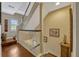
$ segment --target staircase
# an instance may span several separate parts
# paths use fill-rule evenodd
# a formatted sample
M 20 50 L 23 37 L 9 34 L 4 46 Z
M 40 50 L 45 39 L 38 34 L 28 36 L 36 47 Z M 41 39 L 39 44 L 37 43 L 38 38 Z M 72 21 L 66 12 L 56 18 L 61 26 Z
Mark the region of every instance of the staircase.
M 30 12 L 27 17 L 26 15 L 30 7 L 31 3 L 29 3 L 24 15 L 23 15 L 21 23 L 18 27 L 18 31 L 19 29 L 18 33 L 20 34 L 21 33 L 20 39 L 19 37 L 18 39 L 19 43 L 29 51 L 34 55 L 37 56 L 40 54 L 40 43 L 37 44 L 36 46 L 35 46 L 31 49 L 25 45 L 27 44 L 23 42 L 26 42 L 22 40 L 24 37 L 21 39 L 21 36 L 23 36 L 22 33 L 25 32 L 23 33 L 29 32 L 33 33 L 33 30 L 35 34 L 38 30 L 39 31 L 41 32 L 39 27 L 38 26 L 40 23 L 40 8 L 39 3 L 37 3 L 35 2 L 32 7 Z M 40 41 L 39 39 L 40 39 L 41 38 L 38 39 L 36 40 L 39 40 L 39 43 Z M 37 37 L 38 37 L 38 35 L 36 36 Z M 18 36 L 18 35 L 17 34 L 17 36 Z M 26 36 L 25 35 L 25 37 L 26 37 Z M 34 37 L 35 37 L 35 36 L 34 36 Z

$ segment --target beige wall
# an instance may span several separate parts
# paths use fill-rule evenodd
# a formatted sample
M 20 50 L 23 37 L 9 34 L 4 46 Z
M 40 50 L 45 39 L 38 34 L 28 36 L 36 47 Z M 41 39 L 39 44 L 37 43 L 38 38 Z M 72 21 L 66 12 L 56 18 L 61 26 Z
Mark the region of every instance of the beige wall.
M 61 9 L 60 9 L 53 12 L 51 12 L 44 18 L 43 23 L 43 36 L 47 36 L 48 38 L 48 42 L 46 43 L 43 42 L 43 45 L 44 51 L 48 51 L 57 56 L 60 56 L 61 55 L 61 51 L 60 44 L 63 40 L 64 39 L 64 35 L 68 36 L 67 37 L 67 41 L 69 44 L 70 40 L 70 16 L 69 11 L 70 7 L 66 7 Z M 59 28 L 60 30 L 60 37 L 50 37 L 49 34 L 49 29 L 52 28 Z M 42 7 L 43 14 L 44 16 L 42 17 L 46 16 L 44 14 L 45 6 L 43 9 Z

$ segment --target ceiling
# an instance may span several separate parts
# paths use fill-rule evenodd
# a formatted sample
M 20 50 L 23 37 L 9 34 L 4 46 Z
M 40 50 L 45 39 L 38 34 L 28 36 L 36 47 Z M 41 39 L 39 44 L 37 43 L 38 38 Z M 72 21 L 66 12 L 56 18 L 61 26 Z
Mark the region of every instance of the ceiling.
M 10 14 L 12 14 L 12 15 L 16 13 L 23 15 L 24 15 L 25 11 L 28 6 L 29 2 L 2 2 L 2 7 L 1 5 L 2 9 L 2 12 Z M 29 9 L 26 14 L 26 17 L 28 15 L 33 5 L 33 3 L 31 3 Z
M 25 11 L 28 6 L 29 2 L 2 2 L 2 6 L 1 6 L 2 8 L 1 9 L 2 9 L 2 12 L 4 12 L 4 13 L 12 14 L 12 15 L 14 14 L 17 13 L 22 15 L 24 15 Z M 49 4 L 50 6 L 53 7 L 51 10 L 57 8 L 61 7 L 62 6 L 66 5 L 66 4 L 69 4 L 69 3 L 65 3 L 65 2 L 60 3 L 60 5 L 56 6 L 56 2 L 54 2 L 52 3 L 52 6 L 51 5 L 50 3 L 47 3 L 47 4 Z M 31 2 L 31 3 L 27 11 L 26 16 L 28 16 L 29 13 L 30 13 L 32 6 L 33 6 L 34 2 Z M 46 2 L 45 2 L 46 3 Z

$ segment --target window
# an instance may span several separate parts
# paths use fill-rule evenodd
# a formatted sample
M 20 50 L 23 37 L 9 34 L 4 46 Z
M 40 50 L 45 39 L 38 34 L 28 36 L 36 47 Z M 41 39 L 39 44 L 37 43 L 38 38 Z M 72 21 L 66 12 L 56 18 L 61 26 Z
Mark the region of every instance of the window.
M 11 31 L 15 31 L 16 29 L 17 24 L 17 20 L 12 20 L 10 21 L 11 25 L 10 23 L 11 29 Z

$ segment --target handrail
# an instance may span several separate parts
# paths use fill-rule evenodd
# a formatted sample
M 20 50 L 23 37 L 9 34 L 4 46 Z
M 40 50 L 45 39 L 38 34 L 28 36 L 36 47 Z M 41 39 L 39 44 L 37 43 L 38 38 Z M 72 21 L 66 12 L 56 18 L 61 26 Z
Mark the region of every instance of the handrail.
M 25 31 L 36 32 L 40 32 L 42 30 L 22 30 L 24 29 L 18 31 Z
M 25 14 L 26 16 L 26 13 L 28 10 L 31 3 L 30 1 L 27 7 L 23 16 L 22 19 L 23 21 Z

